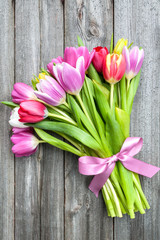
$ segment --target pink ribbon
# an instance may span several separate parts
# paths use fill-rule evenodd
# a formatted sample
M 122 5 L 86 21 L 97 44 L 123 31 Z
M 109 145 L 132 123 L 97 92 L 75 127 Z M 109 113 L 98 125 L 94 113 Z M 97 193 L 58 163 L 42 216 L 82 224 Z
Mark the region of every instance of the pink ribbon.
M 113 170 L 117 161 L 120 160 L 124 167 L 129 170 L 131 171 L 150 178 L 157 173 L 160 169 L 160 168 L 157 167 L 146 163 L 132 157 L 139 153 L 142 147 L 143 143 L 143 139 L 139 137 L 128 137 L 124 142 L 121 149 L 119 153 L 108 158 L 101 158 L 89 156 L 84 156 L 79 158 L 79 172 L 84 175 L 95 175 L 89 186 L 89 189 L 98 197 L 99 192 L 109 177 Z

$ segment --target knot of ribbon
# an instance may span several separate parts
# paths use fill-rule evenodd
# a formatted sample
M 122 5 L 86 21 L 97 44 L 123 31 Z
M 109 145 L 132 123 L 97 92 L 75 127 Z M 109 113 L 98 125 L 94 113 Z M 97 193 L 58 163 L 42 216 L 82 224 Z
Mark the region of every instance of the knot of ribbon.
M 128 137 L 124 142 L 121 149 L 119 153 L 108 158 L 101 158 L 89 156 L 84 156 L 79 158 L 79 172 L 84 175 L 95 175 L 91 182 L 89 186 L 89 189 L 98 197 L 99 192 L 109 177 L 113 170 L 117 161 L 119 160 L 123 165 L 125 168 L 131 171 L 150 178 L 157 173 L 160 169 L 160 168 L 157 167 L 139 160 L 133 157 L 134 156 L 138 153 L 139 153 L 142 147 L 143 143 L 143 139 L 139 137 Z

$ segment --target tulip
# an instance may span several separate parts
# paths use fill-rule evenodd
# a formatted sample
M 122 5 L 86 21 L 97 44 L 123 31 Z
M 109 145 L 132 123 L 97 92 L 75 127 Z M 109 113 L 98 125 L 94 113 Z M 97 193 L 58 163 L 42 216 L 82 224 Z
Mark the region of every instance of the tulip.
M 33 133 L 33 128 L 32 127 L 20 128 L 14 127 L 13 126 L 12 131 L 14 134 L 25 132 L 27 131 L 28 132 Z
M 18 82 L 20 83 L 15 83 L 14 86 L 14 88 L 12 92 L 12 101 L 19 104 L 20 103 L 25 100 L 35 100 L 36 98 L 35 93 L 34 95 L 34 90 L 32 89 L 33 88 L 24 83 Z
M 143 62 L 144 56 L 144 50 L 142 49 L 140 49 L 136 46 L 132 48 L 130 52 L 127 48 L 128 47 L 124 47 L 123 50 L 123 54 L 125 58 L 126 64 L 126 69 L 125 74 L 126 78 L 130 81 L 131 79 L 137 75 L 141 68 Z
M 67 63 L 63 62 L 62 64 L 58 64 L 55 66 L 53 66 L 53 72 L 57 80 L 66 92 L 73 95 L 78 95 L 83 85 L 85 76 L 84 58 L 82 56 L 80 57 L 79 57 L 76 63 L 76 68 L 75 68 Z
M 121 53 L 120 55 L 116 54 L 112 53 L 114 54 L 108 54 L 105 59 L 104 61 L 103 68 L 103 75 L 106 81 L 110 83 L 110 84 L 114 84 L 121 80 L 125 72 L 126 66 L 125 59 L 123 55 Z
M 98 72 L 102 72 L 103 70 L 103 63 L 104 59 L 108 53 L 108 50 L 105 46 L 104 48 L 100 46 L 99 46 L 95 48 L 94 47 L 95 52 L 92 62 L 95 68 Z
M 47 65 L 47 69 L 49 73 L 51 73 L 54 77 L 53 69 L 53 65 L 58 63 L 62 63 L 63 61 L 63 59 L 60 55 L 59 57 L 52 59 L 52 61 Z
M 29 101 L 25 101 L 20 103 L 20 107 L 18 111 L 19 117 L 20 115 L 20 120 L 18 121 L 25 123 L 35 123 L 41 121 L 47 117 L 48 115 L 48 111 L 44 104 L 41 103 L 37 101 L 33 101 L 31 100 Z
M 87 48 L 83 46 L 77 48 L 73 47 L 69 47 L 65 48 L 64 56 L 64 60 L 63 61 L 69 64 L 74 67 L 76 67 L 76 63 L 78 58 L 82 56 L 84 57 L 85 70 L 87 70 L 92 61 L 92 60 L 94 56 L 94 51 L 95 53 L 94 49 L 90 54 Z
M 9 122 L 10 125 L 16 128 L 26 128 L 24 129 L 29 128 L 23 124 L 23 123 L 19 121 L 20 119 L 18 112 L 19 111 L 19 107 L 16 107 L 12 110 Z
M 119 56 L 122 52 L 124 46 L 127 46 L 128 40 L 123 38 L 122 38 L 120 39 L 119 39 L 114 49 L 114 53 L 119 54 Z
M 44 79 L 40 79 L 40 81 L 36 86 L 38 90 L 39 91 L 34 91 L 35 95 L 40 99 L 46 103 L 55 106 L 57 106 L 64 103 L 66 99 L 66 94 L 62 87 L 60 86 L 58 82 L 51 77 L 46 75 L 44 75 Z
M 27 131 L 22 131 L 24 132 L 15 133 L 12 135 L 11 140 L 13 142 L 14 146 L 12 147 L 12 151 L 15 155 L 16 157 L 29 156 L 35 152 L 36 152 L 39 142 L 39 141 L 31 132 Z

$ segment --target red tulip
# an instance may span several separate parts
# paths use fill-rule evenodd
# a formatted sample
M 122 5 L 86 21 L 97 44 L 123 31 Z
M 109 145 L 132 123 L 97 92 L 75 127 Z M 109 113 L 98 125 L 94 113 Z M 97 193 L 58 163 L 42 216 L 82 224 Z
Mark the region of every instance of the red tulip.
M 104 48 L 100 46 L 99 46 L 95 48 L 94 47 L 95 52 L 92 62 L 95 68 L 98 72 L 102 72 L 103 70 L 103 63 L 104 59 L 108 53 L 108 50 L 105 46 Z
M 119 55 L 114 53 L 112 54 L 108 54 L 105 59 L 104 61 L 103 68 L 103 75 L 106 81 L 110 83 L 110 84 L 114 84 L 121 80 L 125 72 L 126 66 L 126 64 L 124 56 L 121 54 Z
M 24 101 L 20 103 L 20 107 L 18 111 L 19 117 L 20 117 L 19 121 L 21 122 L 30 123 L 35 123 L 41 121 L 48 116 L 48 112 L 47 109 L 44 104 L 41 103 L 37 101 L 31 100 L 29 101 Z

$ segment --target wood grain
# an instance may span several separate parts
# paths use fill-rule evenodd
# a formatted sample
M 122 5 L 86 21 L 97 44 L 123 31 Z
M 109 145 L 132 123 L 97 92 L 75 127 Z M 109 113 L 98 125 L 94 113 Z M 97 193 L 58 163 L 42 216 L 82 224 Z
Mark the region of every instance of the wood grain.
M 41 160 L 40 148 L 37 153 L 29 157 L 17 158 L 15 168 L 15 240 L 23 239 L 24 240 L 36 240 L 40 239 L 40 183 L 41 165 L 40 158 Z M 40 32 L 39 9 L 39 0 L 31 0 L 27 1 L 25 0 L 23 1 L 16 1 L 15 4 L 15 71 L 15 78 L 16 82 L 23 82 L 31 84 L 32 74 L 38 74 L 39 69 L 40 65 Z
M 160 53 L 159 43 L 160 35 L 160 1 L 156 0 L 133 0 L 129 1 L 123 0 L 94 0 L 90 1 L 84 0 L 45 0 L 28 0 L 14 1 L 8 0 L 4 1 L 0 0 L 0 51 L 1 93 L 0 100 L 9 100 L 15 76 L 15 82 L 24 82 L 29 84 L 33 74 L 38 74 L 40 67 L 45 67 L 52 58 L 63 54 L 64 46 L 77 46 L 77 35 L 81 36 L 85 44 L 90 50 L 97 45 L 109 46 L 111 34 L 114 30 L 114 43 L 121 37 L 125 37 L 144 48 L 145 56 L 140 84 L 134 103 L 131 124 L 131 136 L 141 136 L 144 140 L 144 146 L 138 157 L 147 162 L 160 166 L 159 154 L 160 132 L 160 80 L 159 75 Z M 5 240 L 64 240 L 118 240 L 122 239 L 129 240 L 143 239 L 148 240 L 160 240 L 160 231 L 159 227 L 160 219 L 160 174 L 155 175 L 153 179 L 141 178 L 143 189 L 152 208 L 144 215 L 136 214 L 136 218 L 132 221 L 127 216 L 113 220 L 107 216 L 107 212 L 101 195 L 97 198 L 87 189 L 91 178 L 83 176 L 78 173 L 78 158 L 71 154 L 46 145 L 40 147 L 37 153 L 27 158 L 17 158 L 14 164 L 14 157 L 10 150 L 12 145 L 9 139 L 10 129 L 8 122 L 10 111 L 7 107 L 0 105 L 1 114 L 0 137 L 1 142 L 0 153 L 0 239 Z
M 121 37 L 129 38 L 129 42 L 134 41 L 134 45 L 138 45 L 144 48 L 145 56 L 142 71 L 141 79 L 139 88 L 134 102 L 132 115 L 131 118 L 131 136 L 139 136 L 143 137 L 144 141 L 143 149 L 138 156 L 142 160 L 155 165 L 160 166 L 159 153 L 160 125 L 160 81 L 159 74 L 160 52 L 159 44 L 160 34 L 160 16 L 159 12 L 160 6 L 160 2 L 155 0 L 151 2 L 147 0 L 139 1 L 124 1 L 114 0 L 114 31 L 115 41 Z M 116 240 L 123 239 L 143 239 L 147 240 L 152 239 L 160 240 L 160 231 L 159 227 L 160 217 L 160 206 L 159 202 L 160 196 L 160 182 L 159 180 L 160 174 L 158 174 L 151 179 L 143 177 L 141 178 L 144 192 L 150 204 L 151 208 L 145 215 L 136 214 L 135 220 L 131 220 L 127 217 L 123 218 L 122 220 L 116 219 L 114 229 L 114 237 Z
M 43 153 L 41 161 L 41 239 L 45 240 L 52 239 L 57 240 L 64 239 L 64 155 L 63 151 L 48 145 L 43 145 Z M 60 55 L 63 56 L 63 33 L 64 35 L 63 26 L 63 6 L 60 0 L 55 5 L 54 3 L 55 1 L 50 0 L 44 1 L 42 0 L 40 5 L 41 33 L 41 67 L 47 68 L 46 67 L 50 60 Z
M 108 239 L 109 240 L 113 238 L 113 219 L 108 218 L 104 203 L 101 194 L 98 199 L 89 191 L 88 186 L 91 178 L 80 175 L 78 171 L 78 158 L 69 153 L 65 153 L 65 239 L 70 240 L 74 239 L 78 240 L 89 239 L 104 240 Z M 77 46 L 77 35 L 81 36 L 85 44 L 91 51 L 93 47 L 99 45 L 104 46 L 110 42 L 110 38 L 113 30 L 113 4 L 109 1 L 79 1 L 65 1 L 65 46 Z
M 0 142 L 1 140 L 0 149 L 0 238 L 3 240 L 10 240 L 14 239 L 14 157 L 11 151 L 11 143 L 9 138 L 10 132 L 10 128 L 8 122 L 9 117 L 11 109 L 8 108 L 1 104 L 0 105 L 0 123 Z M 5 100 L 10 100 L 11 89 L 14 82 L 14 6 L 11 1 L 1 1 L 0 2 L 0 71 L 1 75 L 0 82 L 1 87 L 0 101 Z

